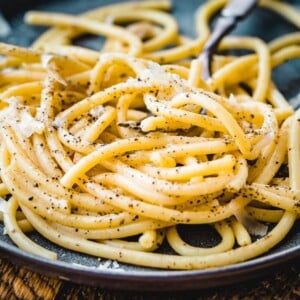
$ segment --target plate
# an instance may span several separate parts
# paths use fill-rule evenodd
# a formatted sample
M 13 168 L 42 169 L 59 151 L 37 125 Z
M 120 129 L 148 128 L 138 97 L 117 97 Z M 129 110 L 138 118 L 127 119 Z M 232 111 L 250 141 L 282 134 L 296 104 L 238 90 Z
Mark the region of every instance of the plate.
M 116 266 L 112 261 L 100 260 L 94 257 L 73 252 L 59 247 L 51 243 L 36 233 L 31 233 L 31 238 L 40 244 L 58 253 L 59 260 L 52 261 L 27 253 L 17 248 L 3 232 L 3 224 L 0 224 L 0 247 L 1 255 L 16 263 L 23 265 L 35 271 L 78 283 L 124 290 L 156 291 L 199 289 L 225 285 L 255 278 L 266 274 L 286 262 L 293 263 L 300 255 L 300 221 L 298 221 L 285 239 L 268 253 L 257 258 L 245 262 L 223 267 L 203 270 L 183 271 L 177 271 L 161 270 L 120 264 Z M 30 45 L 37 36 L 42 32 L 45 28 L 28 26 L 23 23 L 24 12 L 30 9 L 53 11 L 61 11 L 69 13 L 79 13 L 89 9 L 117 1 L 99 0 L 82 1 L 78 0 L 69 0 L 61 1 L 57 0 L 41 2 L 37 0 L 13 0 L 0 2 L 0 11 L 10 25 L 11 31 L 6 37 L 0 36 L 0 41 L 26 46 Z M 248 19 L 241 22 L 233 34 L 243 34 L 260 37 L 268 41 L 283 33 L 295 31 L 295 27 L 268 10 L 257 8 Z M 287 63 L 275 70 L 273 77 L 279 88 L 291 102 L 294 107 L 300 107 L 300 71 L 300 60 L 295 60 L 291 63 Z M 182 32 L 194 36 L 192 16 L 201 1 L 197 0 L 184 1 L 173 0 L 173 13 L 179 21 Z M 77 42 L 96 49 L 102 39 L 88 38 Z M 204 237 L 209 234 L 206 227 L 199 227 L 196 233 Z M 196 235 L 183 232 L 192 243 Z M 287 1 L 299 8 L 299 1 Z M 268 29 L 272 23 L 272 30 Z

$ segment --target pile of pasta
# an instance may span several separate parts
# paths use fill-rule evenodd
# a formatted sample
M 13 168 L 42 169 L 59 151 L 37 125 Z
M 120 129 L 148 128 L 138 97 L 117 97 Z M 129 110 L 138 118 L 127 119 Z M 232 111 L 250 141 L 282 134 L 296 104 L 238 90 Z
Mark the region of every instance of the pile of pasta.
M 213 57 L 211 77 L 205 81 L 201 79 L 201 63 L 197 58 L 210 34 L 210 20 L 228 1 L 213 0 L 200 7 L 196 14 L 197 37 L 193 39 L 181 35 L 176 21 L 169 12 L 171 4 L 167 1 L 148 1 L 121 3 L 99 8 L 77 16 L 43 12 L 30 12 L 25 16 L 28 24 L 53 26 L 38 38 L 29 49 L 2 43 L 0 53 L 3 57 L 0 63 L 0 121 L 1 151 L 0 155 L 1 195 L 0 209 L 6 232 L 15 244 L 23 250 L 55 260 L 58 254 L 37 244 L 27 236 L 34 229 L 48 240 L 64 248 L 99 257 L 136 265 L 168 269 L 199 269 L 224 266 L 244 261 L 265 253 L 285 238 L 299 216 L 300 210 L 300 111 L 295 111 L 280 92 L 271 78 L 272 69 L 290 59 L 300 58 L 300 32 L 295 32 L 279 38 L 268 44 L 259 38 L 242 36 L 228 36 L 221 42 L 219 52 Z M 191 225 L 210 225 L 219 237 L 219 241 L 209 247 L 195 246 L 184 241 L 179 227 L 183 225 L 187 231 Z M 262 0 L 260 5 L 280 14 L 299 28 L 300 12 L 280 1 Z M 105 36 L 105 41 L 99 52 L 72 43 L 76 38 L 85 34 Z M 241 56 L 225 53 L 238 49 L 245 49 L 250 53 Z M 173 249 L 169 254 L 160 252 L 161 244 L 167 244 Z

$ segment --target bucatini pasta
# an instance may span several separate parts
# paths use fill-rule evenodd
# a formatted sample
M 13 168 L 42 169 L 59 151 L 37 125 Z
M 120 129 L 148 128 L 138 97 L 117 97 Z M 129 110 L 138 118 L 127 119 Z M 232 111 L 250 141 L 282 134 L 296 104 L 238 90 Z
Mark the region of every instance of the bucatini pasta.
M 197 269 L 223 266 L 247 260 L 265 253 L 284 239 L 300 214 L 300 111 L 294 111 L 271 79 L 271 70 L 289 59 L 300 58 L 300 32 L 292 33 L 269 43 L 254 37 L 225 37 L 220 46 L 220 50 L 246 49 L 253 53 L 240 56 L 217 54 L 213 57 L 212 76 L 206 81 L 201 80 L 201 64 L 196 58 L 210 34 L 209 21 L 226 4 L 226 0 L 213 0 L 200 7 L 196 14 L 196 29 L 198 36 L 194 39 L 180 35 L 177 22 L 168 11 L 171 4 L 167 1 L 147 1 L 122 3 L 99 8 L 77 16 L 56 13 L 30 12 L 25 16 L 28 24 L 53 26 L 36 40 L 30 49 L 1 43 L 0 52 L 3 56 L 0 66 L 0 132 L 1 140 L 0 163 L 0 213 L 7 233 L 15 244 L 26 251 L 56 260 L 57 254 L 42 247 L 29 239 L 26 233 L 35 230 L 55 244 L 75 251 L 131 264 L 168 269 Z M 210 225 L 220 237 L 220 242 L 207 248 L 190 245 L 183 239 L 178 228 L 182 223 L 187 227 L 197 224 Z M 260 5 L 275 11 L 299 28 L 300 13 L 285 3 L 272 0 L 262 0 Z M 106 40 L 99 52 L 72 44 L 72 39 L 87 33 L 104 36 Z M 168 243 L 174 253 L 166 254 L 155 251 L 164 243 Z M 288 173 L 277 172 L 287 167 Z

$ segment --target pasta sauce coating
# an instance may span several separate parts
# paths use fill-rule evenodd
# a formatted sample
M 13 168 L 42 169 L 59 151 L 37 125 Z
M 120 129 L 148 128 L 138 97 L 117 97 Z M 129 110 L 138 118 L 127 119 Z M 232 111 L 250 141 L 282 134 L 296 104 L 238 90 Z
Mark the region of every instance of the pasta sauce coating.
M 220 50 L 245 49 L 254 53 L 241 56 L 215 54 L 212 75 L 206 82 L 201 79 L 201 63 L 193 57 L 199 53 L 210 33 L 209 20 L 227 1 L 219 0 L 209 2 L 197 10 L 196 28 L 200 35 L 194 40 L 180 35 L 177 22 L 167 10 L 171 7 L 169 1 L 148 1 L 110 5 L 76 16 L 55 13 L 29 12 L 25 19 L 30 24 L 52 26 L 29 48 L 0 43 L 0 54 L 4 56 L 0 66 L 1 74 L 0 98 L 1 102 L 0 121 L 1 150 L 0 155 L 0 216 L 12 241 L 23 250 L 52 259 L 57 259 L 57 254 L 33 242 L 26 234 L 34 230 L 55 244 L 75 251 L 135 265 L 167 269 L 198 269 L 219 267 L 244 261 L 263 254 L 276 245 L 288 234 L 300 213 L 300 170 L 299 111 L 294 111 L 271 79 L 272 69 L 287 60 L 300 57 L 299 32 L 284 36 L 268 44 L 259 38 L 249 37 L 227 37 L 221 43 Z M 204 224 L 211 226 L 220 238 L 220 243 L 207 248 L 190 245 L 181 237 L 179 228 Z M 71 40 L 84 33 L 106 36 L 106 40 L 101 50 L 97 51 L 73 45 Z M 271 0 L 264 0 L 259 4 L 279 13 L 299 27 L 299 12 L 293 10 L 286 4 Z M 167 242 L 172 249 L 172 253 L 165 254 L 155 251 Z M 279 171 L 285 168 L 289 171 L 282 175 Z

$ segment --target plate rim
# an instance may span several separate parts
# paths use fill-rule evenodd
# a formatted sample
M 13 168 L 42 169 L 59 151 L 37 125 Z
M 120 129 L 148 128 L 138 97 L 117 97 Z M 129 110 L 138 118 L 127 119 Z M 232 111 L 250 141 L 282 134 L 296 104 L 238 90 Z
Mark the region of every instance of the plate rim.
M 181 291 L 194 289 L 197 290 L 224 286 L 264 276 L 284 263 L 291 263 L 300 256 L 300 244 L 274 253 L 263 255 L 253 259 L 235 264 L 221 267 L 197 270 L 163 270 L 157 269 L 147 272 L 132 270 L 121 271 L 117 269 L 101 269 L 78 264 L 74 264 L 60 260 L 50 260 L 27 252 L 14 245 L 0 239 L 0 248 L 2 257 L 10 259 L 9 261 L 35 272 L 58 279 L 75 283 L 104 288 L 110 288 L 119 290 L 142 291 L 169 291 L 171 286 L 173 291 Z

